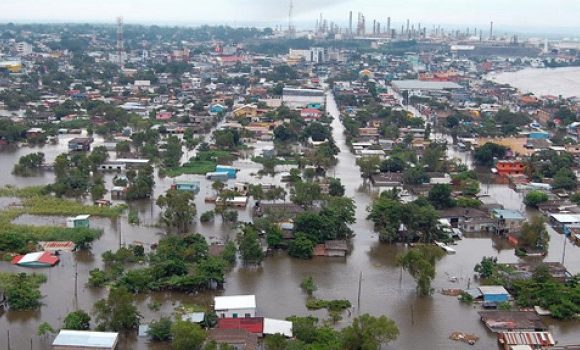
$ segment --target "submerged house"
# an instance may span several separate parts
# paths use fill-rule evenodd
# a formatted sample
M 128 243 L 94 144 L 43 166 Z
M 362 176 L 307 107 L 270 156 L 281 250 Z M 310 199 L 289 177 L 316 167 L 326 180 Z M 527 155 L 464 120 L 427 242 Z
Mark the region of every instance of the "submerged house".
M 90 219 L 90 215 L 79 215 L 75 217 L 71 217 L 67 218 L 67 220 L 66 224 L 68 228 L 89 228 L 90 224 L 89 217 Z
M 112 350 L 116 349 L 119 337 L 118 333 L 110 332 L 80 331 L 76 330 L 61 330 L 52 343 L 52 350 Z
M 91 145 L 94 141 L 94 139 L 92 138 L 74 138 L 68 142 L 68 147 L 69 151 L 83 151 L 87 152 L 91 150 Z
M 32 268 L 41 267 L 51 267 L 57 264 L 60 259 L 49 252 L 44 251 L 42 252 L 38 252 L 30 253 L 23 255 L 18 255 L 13 258 L 11 262 L 12 264 L 24 267 L 34 267 Z

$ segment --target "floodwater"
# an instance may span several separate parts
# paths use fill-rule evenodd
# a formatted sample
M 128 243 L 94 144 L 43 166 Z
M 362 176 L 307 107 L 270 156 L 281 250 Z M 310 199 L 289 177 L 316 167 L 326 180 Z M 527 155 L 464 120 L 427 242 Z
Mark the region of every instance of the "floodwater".
M 575 96 L 580 96 L 580 67 L 565 67 L 563 68 L 545 68 L 541 69 L 533 68 L 528 68 L 515 72 L 506 72 L 489 75 L 488 78 L 497 83 L 508 84 L 520 90 L 525 93 L 531 92 L 539 96 L 544 95 L 552 95 L 557 96 L 561 95 L 565 98 Z
M 291 258 L 282 253 L 268 257 L 260 267 L 236 267 L 227 275 L 225 287 L 223 295 L 256 294 L 259 314 L 269 317 L 282 318 L 292 315 L 315 315 L 322 319 L 328 318 L 325 312 L 310 312 L 305 307 L 306 297 L 298 285 L 304 277 L 313 276 L 318 286 L 315 296 L 326 299 L 343 298 L 350 300 L 353 306 L 336 326 L 343 327 L 359 314 L 385 315 L 395 320 L 400 330 L 400 337 L 384 349 L 497 349 L 495 337 L 481 323 L 473 306 L 463 305 L 454 298 L 435 293 L 430 297 L 419 298 L 416 294 L 414 280 L 397 265 L 397 255 L 407 249 L 402 245 L 380 244 L 371 223 L 365 219 L 374 190 L 363 184 L 353 155 L 348 150 L 334 100 L 329 95 L 328 110 L 335 118 L 333 122 L 333 135 L 340 150 L 338 165 L 328 173 L 341 179 L 346 188 L 346 195 L 353 198 L 357 205 L 357 223 L 351 226 L 356 235 L 353 240 L 353 250 L 347 258 L 316 258 L 306 261 Z M 105 230 L 103 237 L 94 243 L 92 251 L 61 255 L 61 262 L 55 268 L 34 271 L 47 274 L 49 280 L 42 287 L 44 305 L 38 311 L 24 312 L 6 312 L 0 316 L 0 350 L 8 349 L 7 335 L 10 331 L 11 349 L 47 349 L 53 337 L 36 336 L 36 330 L 39 324 L 46 321 L 56 328 L 60 326 L 65 315 L 77 307 L 89 311 L 96 300 L 106 296 L 106 289 L 91 289 L 86 287 L 89 270 L 103 266 L 101 255 L 104 251 L 117 249 L 119 245 L 141 242 L 146 248 L 163 236 L 163 229 L 155 226 L 160 210 L 150 201 L 142 201 L 130 205 L 138 210 L 142 224 L 138 226 L 128 225 L 126 216 L 116 220 L 92 218 L 91 225 Z M 473 267 L 484 256 L 496 256 L 500 262 L 518 262 L 513 249 L 503 241 L 486 235 L 460 240 L 454 248 L 458 254 L 445 256 L 437 265 L 437 276 L 432 286 L 436 289 L 474 287 Z M 214 292 L 196 294 L 170 293 L 154 293 L 136 296 L 143 324 L 170 314 L 174 308 L 184 303 L 210 305 Z M 491 183 L 481 187 L 483 191 L 508 208 L 521 209 L 522 196 L 505 186 Z M 211 241 L 221 241 L 234 238 L 236 230 L 217 219 L 214 223 L 195 225 L 194 230 L 201 233 Z M 556 339 L 563 345 L 578 340 L 577 323 L 547 320 Z M 279 176 L 256 179 L 255 175 L 261 166 L 242 158 L 234 164 L 241 169 L 237 180 L 279 184 Z M 132 336 L 122 338 L 119 349 L 169 349 L 166 345 L 150 343 L 145 339 Z M 50 172 L 43 177 L 20 179 L 4 171 L 0 176 L 0 185 L 17 183 L 22 186 L 53 181 Z M 198 214 L 213 207 L 204 203 L 204 196 L 212 194 L 211 183 L 206 182 L 203 176 L 183 176 L 182 179 L 201 180 L 201 191 L 196 198 Z M 561 261 L 564 237 L 551 230 L 551 243 L 547 261 Z M 448 336 L 453 330 L 477 334 L 481 338 L 474 347 L 449 340 Z M 566 265 L 572 273 L 580 273 L 580 257 L 578 248 L 569 244 L 566 249 Z M 24 216 L 15 220 L 22 223 L 64 225 L 64 217 Z M 3 164 L 13 164 L 21 155 L 34 151 L 25 148 L 0 155 Z M 174 180 L 156 178 L 155 195 L 163 193 Z M 43 148 L 49 159 L 67 150 L 62 145 Z M 0 270 L 27 272 L 31 270 L 0 262 Z M 240 221 L 249 221 L 252 202 L 246 209 L 240 209 Z M 450 156 L 455 156 L 471 164 L 468 154 L 450 150 Z M 151 311 L 147 305 L 154 301 L 162 303 L 161 311 Z M 77 286 L 78 292 L 75 298 L 75 269 L 78 273 Z M 5 199 L 0 205 L 8 205 L 16 199 Z M 105 178 L 110 185 L 111 173 Z M 259 144 L 257 150 L 269 144 Z M 361 287 L 358 293 L 359 279 Z

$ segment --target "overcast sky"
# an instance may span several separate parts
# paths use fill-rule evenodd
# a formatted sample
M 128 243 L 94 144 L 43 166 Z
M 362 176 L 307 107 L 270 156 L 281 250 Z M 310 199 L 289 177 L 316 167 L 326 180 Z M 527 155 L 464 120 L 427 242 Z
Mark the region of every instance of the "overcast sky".
M 386 0 L 294 0 L 294 15 L 296 23 L 302 26 L 308 25 L 312 28 L 321 11 L 330 20 L 346 25 L 349 10 L 353 10 L 355 21 L 357 11 L 363 12 L 370 23 L 374 19 L 385 22 L 387 16 L 391 16 L 393 23 L 399 25 L 409 18 L 414 23 L 471 26 L 487 28 L 492 19 L 498 28 L 521 28 L 540 31 L 547 28 L 579 28 L 580 0 Z M 127 23 L 188 24 L 212 23 L 271 25 L 287 25 L 289 0 L 0 0 L 0 22 L 113 22 L 116 16 L 122 15 Z

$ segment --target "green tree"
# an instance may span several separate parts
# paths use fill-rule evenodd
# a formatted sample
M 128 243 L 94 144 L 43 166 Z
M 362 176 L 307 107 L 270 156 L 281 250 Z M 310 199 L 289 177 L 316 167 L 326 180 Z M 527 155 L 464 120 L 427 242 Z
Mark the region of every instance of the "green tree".
M 416 167 L 410 167 L 403 172 L 403 182 L 407 185 L 420 185 L 429 181 L 428 177 L 425 173 L 424 169 L 418 166 L 414 166 Z
M 501 159 L 505 157 L 507 150 L 507 148 L 501 145 L 489 142 L 475 150 L 474 154 L 474 158 L 476 162 L 482 165 L 489 166 L 493 165 L 494 159 Z
M 295 239 L 291 242 L 289 246 L 288 253 L 291 256 L 303 259 L 310 259 L 313 255 L 314 243 L 309 239 L 307 237 L 304 233 L 299 233 L 295 234 Z
M 306 292 L 308 296 L 312 296 L 312 295 L 317 289 L 316 283 L 315 282 L 312 276 L 307 276 L 309 277 L 304 278 L 301 283 L 300 286 L 304 292 Z
M 91 153 L 88 157 L 89 161 L 90 161 L 92 170 L 96 172 L 97 167 L 107 161 L 109 157 L 109 154 L 107 150 L 104 146 L 98 146 L 93 149 Z
M 109 293 L 107 299 L 102 299 L 96 302 L 94 307 L 99 330 L 121 331 L 135 329 L 139 324 L 140 315 L 134 303 L 134 296 L 124 288 L 112 288 Z
M 252 226 L 246 225 L 243 229 L 240 235 L 239 240 L 239 250 L 243 261 L 247 264 L 259 264 L 263 260 L 264 256 L 262 249 L 256 229 Z
M 526 194 L 526 195 L 524 199 L 524 203 L 528 206 L 537 207 L 539 203 L 540 204 L 544 202 L 548 201 L 549 198 L 547 194 L 541 191 L 531 191 Z
M 304 182 L 300 181 L 295 183 L 291 190 L 291 201 L 296 204 L 301 205 L 308 207 L 311 207 L 314 201 L 321 199 L 321 192 L 320 185 L 316 183 L 310 182 Z
M 183 154 L 181 142 L 177 136 L 171 136 L 167 138 L 167 142 L 163 156 L 163 163 L 165 167 L 170 168 L 174 168 L 180 166 L 180 160 Z
M 42 336 L 43 336 L 50 333 L 55 333 L 55 331 L 53 327 L 47 322 L 44 322 L 40 324 L 37 329 L 37 335 Z
M 363 178 L 370 178 L 374 174 L 379 171 L 379 167 L 381 163 L 381 159 L 377 156 L 371 156 L 369 157 L 362 157 L 357 159 L 356 163 L 359 167 Z
M 573 171 L 569 168 L 562 168 L 557 171 L 553 178 L 553 188 L 556 189 L 574 190 L 577 186 L 577 180 L 576 176 Z
M 550 237 L 545 225 L 543 217 L 537 215 L 532 217 L 530 221 L 526 222 L 522 225 L 521 231 L 519 239 L 519 243 L 522 247 L 534 250 L 547 251 Z
M 171 331 L 173 323 L 171 319 L 167 317 L 162 317 L 157 321 L 151 322 L 147 331 L 147 335 L 154 341 L 168 341 L 171 337 Z
M 345 192 L 345 188 L 342 184 L 340 179 L 336 178 L 331 178 L 329 184 L 329 195 L 337 197 L 341 197 L 344 196 Z
M 76 330 L 88 330 L 90 327 L 90 322 L 91 318 L 85 311 L 81 310 L 78 310 L 71 312 L 66 316 L 64 320 L 63 329 Z
M 475 265 L 474 270 L 476 272 L 478 272 L 481 278 L 488 278 L 492 276 L 497 269 L 497 257 L 483 257 L 481 262 Z
M 264 345 L 266 350 L 287 350 L 288 348 L 288 343 L 284 335 L 278 334 L 274 334 L 272 335 L 268 335 L 268 336 L 264 338 Z
M 408 271 L 413 278 L 417 281 L 417 290 L 419 295 L 424 296 L 430 295 L 432 291 L 431 286 L 431 282 L 435 276 L 436 272 L 435 268 L 435 264 L 443 255 L 442 251 L 438 246 L 424 245 L 409 250 L 405 253 L 398 257 L 399 263 L 404 269 Z
M 174 350 L 197 350 L 201 349 L 205 340 L 206 335 L 202 328 L 198 325 L 187 321 L 177 320 L 171 327 L 171 334 L 172 338 L 171 345 Z
M 196 207 L 194 201 L 194 193 L 187 191 L 182 191 L 174 189 L 169 189 L 165 195 L 160 196 L 157 200 L 157 205 L 164 210 L 162 218 L 167 226 L 176 228 L 178 232 L 183 233 L 188 231 L 196 214 Z
M 368 314 L 363 314 L 353 320 L 352 325 L 343 329 L 341 333 L 344 349 L 353 350 L 379 350 L 382 344 L 386 344 L 396 339 L 399 334 L 399 330 L 395 322 L 385 316 L 375 317 Z
M 427 200 L 437 209 L 443 209 L 450 208 L 454 207 L 456 203 L 451 196 L 452 190 L 451 186 L 447 184 L 435 184 L 429 192 Z

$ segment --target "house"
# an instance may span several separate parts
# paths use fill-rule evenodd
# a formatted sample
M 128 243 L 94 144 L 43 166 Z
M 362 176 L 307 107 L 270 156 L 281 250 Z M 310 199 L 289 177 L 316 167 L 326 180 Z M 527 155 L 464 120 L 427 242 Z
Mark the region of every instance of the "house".
M 68 228 L 89 228 L 90 224 L 89 217 L 90 219 L 90 215 L 79 215 L 75 217 L 71 217 L 67 218 L 66 224 Z
M 293 337 L 292 329 L 293 325 L 290 321 L 267 318 L 264 318 L 263 335 L 271 335 L 280 334 L 286 337 L 291 338 Z
M 45 252 L 50 252 L 52 253 L 65 251 L 67 252 L 71 252 L 75 250 L 76 249 L 76 245 L 74 242 L 70 241 L 48 241 L 46 242 L 40 242 L 40 244 L 42 248 Z
M 537 313 L 534 311 L 502 311 L 498 310 L 496 311 L 482 311 L 478 312 L 482 322 L 485 324 L 488 329 L 495 333 L 517 331 L 525 331 L 530 332 L 541 331 L 545 331 L 548 329 L 541 320 Z
M 171 112 L 163 111 L 162 112 L 158 112 L 156 115 L 156 120 L 159 121 L 166 121 L 171 119 L 172 118 L 172 114 Z
M 509 301 L 510 296 L 506 289 L 502 286 L 480 286 L 479 289 L 483 296 L 483 302 L 500 303 Z
M 213 328 L 208 330 L 207 335 L 207 341 L 213 341 L 219 344 L 225 344 L 229 345 L 233 347 L 237 350 L 258 350 L 258 336 L 254 334 L 241 329 L 225 329 Z
M 24 267 L 51 267 L 57 264 L 60 259 L 49 252 L 44 251 L 42 252 L 38 252 L 30 253 L 23 255 L 18 255 L 13 258 L 11 262 L 12 264 Z
M 91 150 L 91 145 L 94 141 L 94 139 L 92 138 L 72 138 L 68 143 L 68 147 L 69 151 L 83 151 L 87 152 Z
M 322 116 L 322 112 L 320 110 L 312 108 L 306 108 L 301 110 L 300 114 L 304 121 L 315 121 L 320 120 Z
M 118 333 L 110 332 L 78 331 L 76 330 L 61 330 L 52 343 L 52 350 L 115 350 L 118 342 Z
M 522 161 L 516 160 L 499 160 L 496 165 L 497 172 L 500 176 L 517 175 L 524 174 L 525 170 L 525 166 Z
M 376 187 L 380 187 L 403 188 L 403 173 L 396 173 L 390 172 L 388 173 L 373 174 L 371 177 L 372 184 Z
M 485 211 L 473 208 L 468 208 L 456 207 L 442 210 L 439 211 L 440 218 L 448 220 L 451 227 L 460 229 L 466 233 L 472 233 L 487 232 L 493 229 L 495 222 L 491 216 Z
M 199 193 L 200 189 L 200 182 L 198 181 L 190 181 L 192 182 L 185 181 L 181 181 L 175 183 L 171 185 L 172 190 L 173 189 L 190 192 L 195 193 Z
M 334 240 L 330 241 L 326 241 L 324 244 L 319 244 L 314 247 L 314 256 L 340 257 L 345 257 L 348 252 L 348 246 L 346 240 Z
M 238 295 L 234 296 L 220 296 L 214 298 L 214 309 L 219 318 L 232 318 L 245 317 L 243 318 L 251 317 L 255 317 L 256 309 L 256 300 L 255 295 Z
M 258 336 L 262 336 L 263 332 L 264 324 L 264 317 L 247 317 L 245 318 L 219 318 L 218 321 L 217 328 L 222 329 L 241 329 L 251 333 L 257 334 Z
M 234 109 L 232 113 L 235 118 L 243 118 L 248 117 L 252 118 L 257 116 L 258 112 L 258 109 L 256 105 L 244 105 Z
M 550 332 L 503 332 L 498 334 L 498 341 L 504 350 L 533 349 L 547 349 L 552 347 L 556 344 Z
M 493 209 L 491 212 L 494 220 L 495 228 L 497 233 L 501 233 L 505 234 L 516 233 L 520 231 L 525 218 L 522 213 L 514 210 L 504 209 Z
M 110 189 L 111 194 L 111 198 L 114 199 L 121 199 L 121 200 L 126 198 L 128 190 L 128 188 L 123 186 L 115 186 Z
M 29 139 L 34 139 L 39 137 L 45 134 L 45 130 L 41 128 L 31 128 L 26 131 L 26 138 Z
M 234 167 L 231 166 L 217 165 L 215 171 L 217 173 L 227 173 L 229 179 L 235 179 L 238 170 Z

